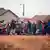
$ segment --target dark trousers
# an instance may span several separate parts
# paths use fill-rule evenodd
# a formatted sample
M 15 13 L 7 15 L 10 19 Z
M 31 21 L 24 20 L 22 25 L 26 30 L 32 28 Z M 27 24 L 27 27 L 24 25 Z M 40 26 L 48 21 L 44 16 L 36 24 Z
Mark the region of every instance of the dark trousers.
M 50 27 L 47 27 L 45 30 L 46 33 L 50 35 Z
M 18 34 L 16 35 L 20 35 L 20 31 L 16 31 L 14 32 Z

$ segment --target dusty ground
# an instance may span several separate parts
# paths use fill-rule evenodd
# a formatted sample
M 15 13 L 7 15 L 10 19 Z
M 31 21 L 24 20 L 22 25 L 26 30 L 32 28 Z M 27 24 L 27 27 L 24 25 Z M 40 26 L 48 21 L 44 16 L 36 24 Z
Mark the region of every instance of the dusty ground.
M 50 50 L 50 36 L 48 39 L 48 36 L 24 36 L 20 35 L 22 36 L 0 36 L 0 50 Z

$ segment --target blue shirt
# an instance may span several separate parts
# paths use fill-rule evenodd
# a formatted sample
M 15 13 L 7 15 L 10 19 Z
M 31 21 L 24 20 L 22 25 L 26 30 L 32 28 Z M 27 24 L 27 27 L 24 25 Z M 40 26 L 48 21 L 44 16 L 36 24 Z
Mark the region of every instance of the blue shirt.
M 50 26 L 50 22 L 48 22 L 48 26 Z

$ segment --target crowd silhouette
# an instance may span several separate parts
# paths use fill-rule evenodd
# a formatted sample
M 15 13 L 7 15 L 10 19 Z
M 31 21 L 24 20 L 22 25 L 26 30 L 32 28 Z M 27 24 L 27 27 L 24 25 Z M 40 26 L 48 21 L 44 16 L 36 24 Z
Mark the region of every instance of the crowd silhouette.
M 50 20 L 48 20 L 48 22 L 38 20 L 38 22 L 37 20 L 35 24 L 35 22 L 31 23 L 32 22 L 28 21 L 26 23 L 22 21 L 21 22 L 17 21 L 16 21 L 12 19 L 12 21 L 10 22 L 5 23 L 7 24 L 1 24 L 5 21 L 4 20 L 1 22 L 0 23 L 0 35 L 50 35 Z

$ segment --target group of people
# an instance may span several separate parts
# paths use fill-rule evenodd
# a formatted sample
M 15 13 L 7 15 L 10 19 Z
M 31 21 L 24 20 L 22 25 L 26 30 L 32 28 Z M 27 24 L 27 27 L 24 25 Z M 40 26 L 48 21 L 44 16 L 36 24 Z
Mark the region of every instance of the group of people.
M 26 23 L 22 21 L 21 22 L 13 20 L 12 20 L 9 24 L 9 22 L 4 26 L 4 30 L 3 27 L 1 30 L 1 23 L 0 26 L 0 34 L 15 35 L 44 35 L 49 34 L 50 36 L 50 20 L 48 20 L 48 22 L 38 20 L 35 24 L 35 22 L 31 23 L 30 21 L 26 21 L 28 22 Z

